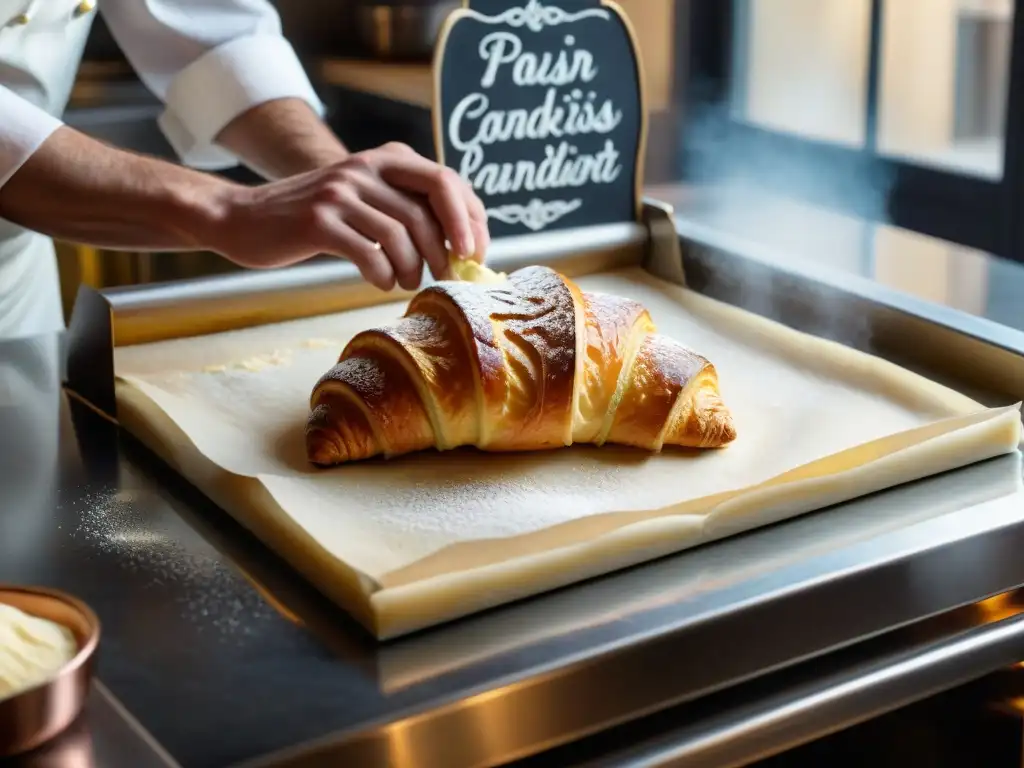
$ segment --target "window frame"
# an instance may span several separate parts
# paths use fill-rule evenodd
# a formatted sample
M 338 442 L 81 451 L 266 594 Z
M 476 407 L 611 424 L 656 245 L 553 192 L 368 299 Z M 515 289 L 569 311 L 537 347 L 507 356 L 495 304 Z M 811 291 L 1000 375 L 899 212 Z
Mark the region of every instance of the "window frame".
M 837 168 L 835 188 L 823 196 L 820 185 L 787 184 L 787 192 L 803 200 L 867 220 L 889 224 L 1018 261 L 1024 261 L 1024 217 L 1017 215 L 1024 190 L 1024 6 L 1014 0 L 1003 144 L 1003 176 L 998 180 L 877 154 L 877 120 L 883 5 L 887 0 L 872 0 L 866 96 L 865 137 L 863 147 L 853 148 L 753 125 L 733 117 L 731 109 L 721 109 L 733 100 L 734 16 L 746 0 L 675 0 L 676 47 L 675 98 L 680 136 L 675 175 L 684 182 L 699 182 L 715 178 L 698 141 L 687 128 L 693 120 L 714 119 L 715 141 L 728 142 L 738 150 L 729 154 L 733 160 L 744 147 L 754 152 L 778 153 L 799 168 Z M 751 164 L 750 177 L 771 189 L 770 173 L 759 172 L 757 164 Z

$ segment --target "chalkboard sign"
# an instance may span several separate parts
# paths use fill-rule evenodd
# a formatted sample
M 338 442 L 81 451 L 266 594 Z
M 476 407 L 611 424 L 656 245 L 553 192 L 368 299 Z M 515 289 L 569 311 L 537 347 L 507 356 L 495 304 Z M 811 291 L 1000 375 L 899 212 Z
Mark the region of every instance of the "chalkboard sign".
M 494 237 L 638 220 L 646 121 L 640 66 L 633 31 L 622 11 L 613 3 L 600 0 L 465 0 L 463 7 L 452 12 L 439 36 L 434 65 L 435 87 L 433 117 L 438 159 L 469 181 L 486 206 L 490 231 Z

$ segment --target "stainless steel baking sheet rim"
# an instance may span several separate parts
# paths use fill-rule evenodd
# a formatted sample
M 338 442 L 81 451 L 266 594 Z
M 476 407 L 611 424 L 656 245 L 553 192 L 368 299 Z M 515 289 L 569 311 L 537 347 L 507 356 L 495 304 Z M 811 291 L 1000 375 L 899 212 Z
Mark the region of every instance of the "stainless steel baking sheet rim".
M 1020 404 L 945 420 L 919 429 L 934 433 L 926 440 L 907 444 L 907 434 L 898 434 L 854 449 L 882 454 L 876 459 L 842 472 L 783 485 L 752 496 L 737 496 L 705 512 L 655 517 L 624 526 L 592 541 L 399 586 L 385 587 L 331 555 L 296 525 L 282 534 L 282 516 L 265 520 L 252 513 L 253 503 L 265 509 L 276 506 L 259 479 L 234 475 L 205 460 L 195 450 L 170 451 L 169 443 L 184 447 L 189 438 L 180 432 L 181 442 L 158 439 L 151 431 L 154 415 L 133 389 L 120 388 L 119 397 L 123 426 L 297 569 L 324 594 L 343 607 L 380 640 L 388 640 L 491 608 L 795 517 L 848 500 L 1016 451 L 1022 440 Z M 911 475 L 902 470 L 909 461 L 918 468 Z

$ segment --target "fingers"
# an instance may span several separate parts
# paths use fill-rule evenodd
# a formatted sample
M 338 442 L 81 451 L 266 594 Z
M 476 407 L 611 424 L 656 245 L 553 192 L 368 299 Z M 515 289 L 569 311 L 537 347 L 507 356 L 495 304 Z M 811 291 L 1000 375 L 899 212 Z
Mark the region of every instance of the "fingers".
M 453 248 L 461 256 L 471 256 L 479 252 L 475 232 L 479 232 L 479 226 L 474 227 L 467 200 L 467 193 L 472 194 L 464 180 L 452 169 L 437 164 L 410 150 L 404 151 L 392 150 L 379 168 L 379 174 L 384 181 L 401 189 L 425 195 Z
M 316 225 L 321 234 L 322 243 L 319 248 L 322 252 L 348 259 L 358 268 L 363 279 L 383 291 L 389 291 L 395 287 L 396 274 L 388 258 L 383 251 L 383 245 L 368 238 L 341 220 L 335 209 L 319 209 Z
M 332 210 L 335 221 L 331 236 L 338 241 L 325 250 L 349 257 L 359 268 L 366 280 L 388 291 L 396 281 L 404 290 L 415 290 L 422 280 L 422 262 L 426 261 L 435 279 L 444 279 L 448 270 L 448 241 L 457 255 L 482 261 L 490 242 L 486 210 L 470 186 L 454 171 L 431 161 L 404 145 L 388 144 L 376 150 L 357 154 L 332 169 L 317 197 Z
M 352 202 L 346 212 L 346 223 L 369 240 L 380 243 L 385 257 L 389 262 L 399 285 L 406 290 L 412 290 L 418 287 L 422 279 L 422 263 L 419 252 L 411 237 L 409 232 L 403 224 L 370 204 L 368 200 L 360 199 Z
M 487 214 L 483 203 L 467 184 L 464 189 L 470 216 L 470 224 L 473 232 L 476 249 L 472 256 L 478 261 L 482 263 L 489 249 L 490 239 L 487 221 Z
M 435 279 L 443 279 L 447 268 L 447 253 L 444 242 L 444 236 L 437 220 L 424 198 L 406 194 L 382 182 L 370 185 L 361 191 L 361 196 L 364 201 L 384 214 L 404 225 L 418 253 L 427 263 Z

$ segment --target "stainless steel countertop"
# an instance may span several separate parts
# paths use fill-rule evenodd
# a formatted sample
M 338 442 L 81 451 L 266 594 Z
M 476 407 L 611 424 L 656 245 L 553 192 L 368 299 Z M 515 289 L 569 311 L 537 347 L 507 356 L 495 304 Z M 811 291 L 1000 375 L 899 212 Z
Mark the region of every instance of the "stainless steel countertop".
M 413 749 L 419 765 L 459 766 L 463 757 L 521 754 L 686 700 L 697 706 L 712 693 L 1024 584 L 1024 498 L 1020 455 L 1006 456 L 381 645 L 373 641 L 231 520 L 109 423 L 86 408 L 70 403 L 60 388 L 60 340 L 45 338 L 0 346 L 0 481 L 0 581 L 53 585 L 79 595 L 96 609 L 104 625 L 99 677 L 176 761 L 189 768 L 288 757 L 288 765 L 383 764 L 401 749 Z M 785 298 L 772 292 L 775 309 L 785 310 Z M 686 265 L 700 280 L 699 262 Z

